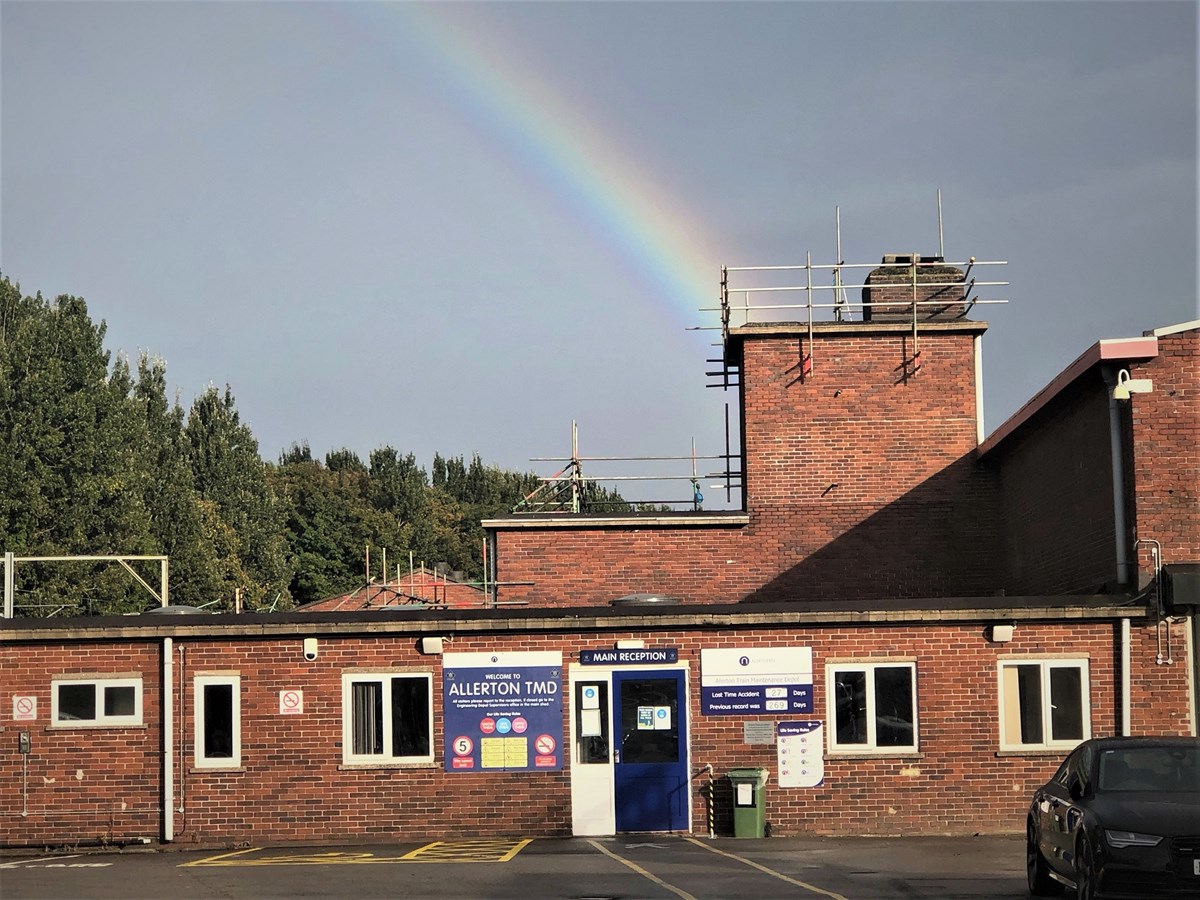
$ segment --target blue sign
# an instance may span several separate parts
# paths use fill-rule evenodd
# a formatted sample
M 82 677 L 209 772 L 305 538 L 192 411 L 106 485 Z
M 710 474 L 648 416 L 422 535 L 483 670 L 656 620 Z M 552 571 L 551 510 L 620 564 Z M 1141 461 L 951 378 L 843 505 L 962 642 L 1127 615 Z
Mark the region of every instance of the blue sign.
M 580 664 L 585 665 L 638 665 L 674 663 L 678 661 L 678 648 L 669 648 L 594 650 L 580 650 Z
M 563 722 L 561 653 L 532 651 L 501 653 L 446 653 L 443 658 L 444 768 L 449 773 L 482 773 L 492 771 L 554 771 L 563 769 Z

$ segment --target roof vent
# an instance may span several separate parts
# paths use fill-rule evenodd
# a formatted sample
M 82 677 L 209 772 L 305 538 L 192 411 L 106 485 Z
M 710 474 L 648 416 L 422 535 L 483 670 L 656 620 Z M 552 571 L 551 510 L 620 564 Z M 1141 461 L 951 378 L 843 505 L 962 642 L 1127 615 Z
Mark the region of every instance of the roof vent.
M 679 604 L 678 598 L 656 593 L 634 593 L 617 598 L 610 601 L 611 606 L 647 606 Z

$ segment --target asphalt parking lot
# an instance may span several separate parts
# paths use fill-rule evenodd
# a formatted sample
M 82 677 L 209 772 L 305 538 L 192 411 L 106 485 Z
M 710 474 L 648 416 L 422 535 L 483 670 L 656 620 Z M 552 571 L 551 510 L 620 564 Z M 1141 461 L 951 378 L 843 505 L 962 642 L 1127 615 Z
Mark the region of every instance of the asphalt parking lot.
M 1023 838 L 1015 836 L 952 838 L 778 838 L 759 840 L 628 834 L 614 838 L 472 840 L 366 846 L 255 848 L 213 851 L 62 852 L 0 855 L 0 895 L 4 898 L 86 898 L 131 900 L 171 898 L 427 898 L 438 900 L 461 898 L 596 900 L 676 898 L 748 900 L 779 897 L 878 900 L 885 898 L 984 898 L 1010 900 L 1026 897 Z

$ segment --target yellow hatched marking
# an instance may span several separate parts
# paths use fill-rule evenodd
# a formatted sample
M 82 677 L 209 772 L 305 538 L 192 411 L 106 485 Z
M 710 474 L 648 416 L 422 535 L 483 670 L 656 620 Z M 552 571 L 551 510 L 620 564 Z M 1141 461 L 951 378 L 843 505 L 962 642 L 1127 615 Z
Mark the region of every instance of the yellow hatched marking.
M 285 854 L 247 858 L 247 854 L 258 852 L 263 848 L 251 848 L 222 854 L 181 864 L 180 867 L 238 867 L 304 865 L 339 865 L 456 862 L 508 862 L 533 840 L 525 839 L 518 841 L 498 841 L 486 840 L 430 843 L 400 856 L 377 856 L 368 852 L 353 852 L 333 851 L 321 853 Z
M 224 860 L 250 853 L 255 852 L 262 848 L 248 848 L 198 860 L 180 864 L 178 867 L 190 867 L 216 865 L 235 865 L 246 864 L 243 862 L 224 862 Z
M 533 840 L 524 839 L 519 841 L 476 840 L 439 842 L 433 842 L 410 852 L 402 857 L 403 861 L 416 862 L 508 862 Z

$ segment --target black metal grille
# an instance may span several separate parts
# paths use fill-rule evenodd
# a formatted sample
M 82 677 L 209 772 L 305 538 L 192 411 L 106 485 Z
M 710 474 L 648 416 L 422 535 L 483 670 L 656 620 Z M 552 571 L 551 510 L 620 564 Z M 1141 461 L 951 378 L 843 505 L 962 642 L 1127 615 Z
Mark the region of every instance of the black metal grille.
M 1177 837 L 1172 840 L 1171 845 L 1172 854 L 1175 856 L 1193 858 L 1200 858 L 1200 835 L 1194 836 Z

